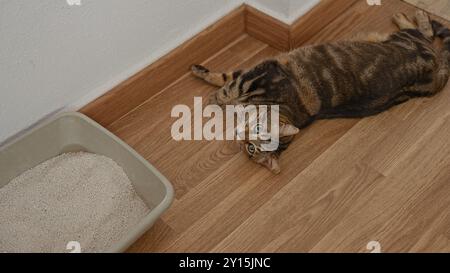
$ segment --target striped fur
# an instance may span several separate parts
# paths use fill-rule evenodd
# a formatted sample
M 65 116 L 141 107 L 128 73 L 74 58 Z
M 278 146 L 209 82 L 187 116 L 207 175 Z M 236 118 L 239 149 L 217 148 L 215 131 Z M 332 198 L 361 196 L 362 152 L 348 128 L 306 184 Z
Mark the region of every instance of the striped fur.
M 289 124 L 301 129 L 318 119 L 364 117 L 377 114 L 414 97 L 432 96 L 442 90 L 449 78 L 450 44 L 450 31 L 437 21 L 430 21 L 426 13 L 419 11 L 415 16 L 415 22 L 411 21 L 405 14 L 394 15 L 394 21 L 401 30 L 390 35 L 369 34 L 365 40 L 354 40 L 308 46 L 300 48 L 272 59 L 266 60 L 245 72 L 214 73 L 201 66 L 197 65 L 192 68 L 194 74 L 210 83 L 221 87 L 213 96 L 212 102 L 220 105 L 239 104 L 271 105 L 276 104 L 280 106 L 281 126 Z M 275 172 L 279 172 L 277 160 L 282 151 L 287 148 L 293 137 L 286 136 L 280 139 L 280 148 L 275 152 L 263 152 L 257 149 L 260 143 L 245 142 L 246 151 L 252 159 Z M 444 45 L 441 50 L 435 49 L 432 44 L 434 37 L 442 38 Z

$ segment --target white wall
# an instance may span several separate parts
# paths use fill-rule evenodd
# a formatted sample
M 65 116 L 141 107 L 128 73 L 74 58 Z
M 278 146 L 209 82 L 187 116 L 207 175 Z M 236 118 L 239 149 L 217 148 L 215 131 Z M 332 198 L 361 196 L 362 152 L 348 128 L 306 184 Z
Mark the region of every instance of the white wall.
M 118 0 L 81 0 L 82 6 L 69 6 L 65 0 L 0 0 L 0 142 L 40 119 L 44 116 L 60 108 L 81 100 L 80 104 L 93 98 L 164 54 L 240 4 L 239 0 L 134 0 L 130 1 Z
M 289 17 L 287 21 L 285 21 L 289 24 L 290 24 L 303 15 L 307 12 L 317 4 L 318 4 L 320 0 L 290 0 Z
M 69 6 L 65 0 L 0 0 L 0 143 L 44 117 L 60 109 L 77 108 L 92 100 L 168 52 L 218 19 L 246 0 L 81 0 L 81 6 Z M 291 7 L 307 7 L 312 0 L 247 0 L 252 4 L 263 7 L 264 11 L 272 10 L 274 15 L 285 21 L 291 17 L 292 13 Z
M 288 20 L 290 11 L 289 9 L 290 7 L 290 1 L 292 0 L 247 0 L 246 2 L 256 8 L 280 20 L 285 22 Z M 304 1 L 302 0 L 296 0 L 299 1 Z
M 292 23 L 302 15 L 312 8 L 315 5 L 320 1 L 318 0 L 246 0 L 247 3 L 272 16 L 288 24 Z

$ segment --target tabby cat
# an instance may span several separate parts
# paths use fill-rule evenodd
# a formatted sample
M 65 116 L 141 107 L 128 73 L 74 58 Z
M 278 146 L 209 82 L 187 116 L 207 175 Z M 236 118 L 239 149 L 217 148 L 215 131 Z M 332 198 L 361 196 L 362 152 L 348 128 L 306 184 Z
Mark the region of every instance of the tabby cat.
M 370 34 L 363 39 L 308 46 L 300 48 L 265 61 L 246 71 L 238 71 L 227 73 L 215 73 L 200 65 L 193 65 L 192 70 L 194 75 L 220 88 L 213 96 L 215 103 L 222 106 L 228 104 L 279 105 L 280 125 L 280 142 L 277 150 L 272 152 L 263 151 L 260 147 L 262 141 L 244 141 L 246 151 L 250 158 L 276 173 L 280 172 L 278 159 L 282 151 L 286 149 L 300 129 L 319 119 L 340 118 L 354 118 L 374 115 L 415 97 L 423 97 L 432 96 L 443 89 L 449 77 L 450 47 L 450 31 L 437 21 L 432 21 L 424 11 L 418 11 L 412 21 L 402 13 L 394 15 L 393 20 L 401 30 L 390 35 Z M 434 48 L 432 44 L 435 37 L 443 39 L 443 48 L 439 50 Z

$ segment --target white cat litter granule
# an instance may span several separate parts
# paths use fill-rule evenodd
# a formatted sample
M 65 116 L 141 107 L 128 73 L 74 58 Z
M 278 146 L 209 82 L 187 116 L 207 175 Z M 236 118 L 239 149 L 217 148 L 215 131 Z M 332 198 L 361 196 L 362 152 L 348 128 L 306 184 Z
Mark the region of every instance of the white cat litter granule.
M 111 245 L 121 239 L 124 234 L 138 223 L 145 215 L 149 213 L 149 209 L 137 195 L 122 168 L 109 158 L 94 154 L 82 152 L 78 153 L 67 153 L 51 159 L 22 174 L 0 189 L 0 252 L 70 252 L 65 248 L 70 241 L 80 242 L 81 252 L 102 252 L 108 250 Z

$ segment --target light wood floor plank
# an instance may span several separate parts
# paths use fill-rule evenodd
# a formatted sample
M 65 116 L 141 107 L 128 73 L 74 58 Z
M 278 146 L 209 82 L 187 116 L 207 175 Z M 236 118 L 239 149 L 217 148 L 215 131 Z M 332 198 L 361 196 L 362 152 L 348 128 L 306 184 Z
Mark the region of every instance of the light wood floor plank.
M 184 196 L 181 204 L 177 204 L 172 212 L 178 212 L 167 219 L 168 223 L 176 229 L 183 230 L 183 228 L 188 227 L 176 243 L 167 251 L 209 251 L 250 216 L 254 212 L 263 205 L 298 173 L 305 168 L 353 125 L 354 121 L 349 120 L 332 124 L 327 122 L 323 122 L 306 130 L 302 136 L 297 139 L 297 143 L 291 150 L 287 151 L 281 163 L 285 171 L 278 175 L 273 175 L 262 168 L 249 161 L 245 155 L 239 154 L 237 159 L 221 173 L 195 188 L 193 194 Z M 183 212 L 187 217 L 182 217 Z
M 447 142 L 450 136 L 450 118 L 445 118 L 436 122 L 410 155 L 403 162 L 403 166 L 398 166 L 395 172 L 381 181 L 370 193 L 363 196 L 360 200 L 356 200 L 351 213 L 341 221 L 339 225 L 333 228 L 321 242 L 315 246 L 314 251 L 350 251 L 355 250 L 355 245 L 360 245 L 366 240 L 379 240 L 382 244 L 385 252 L 405 252 L 409 251 L 436 252 L 449 252 L 450 224 L 449 213 L 450 200 L 448 196 L 450 173 L 450 146 Z

